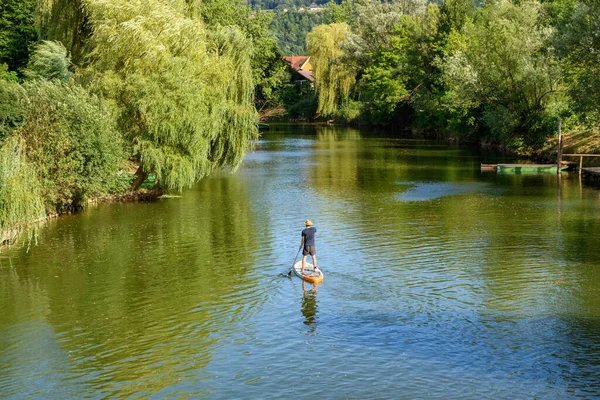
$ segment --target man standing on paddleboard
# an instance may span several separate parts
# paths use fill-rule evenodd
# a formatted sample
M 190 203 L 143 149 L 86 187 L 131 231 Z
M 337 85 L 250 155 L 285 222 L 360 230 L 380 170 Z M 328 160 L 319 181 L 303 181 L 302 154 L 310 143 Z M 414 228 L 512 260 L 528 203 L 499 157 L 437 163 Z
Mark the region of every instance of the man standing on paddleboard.
M 315 242 L 316 228 L 311 225 L 313 225 L 311 221 L 307 219 L 305 223 L 306 228 L 302 231 L 302 235 L 301 248 L 303 245 L 303 254 L 301 272 L 303 273 L 304 271 L 306 260 L 307 255 L 311 255 L 315 271 L 317 271 L 316 253 Z

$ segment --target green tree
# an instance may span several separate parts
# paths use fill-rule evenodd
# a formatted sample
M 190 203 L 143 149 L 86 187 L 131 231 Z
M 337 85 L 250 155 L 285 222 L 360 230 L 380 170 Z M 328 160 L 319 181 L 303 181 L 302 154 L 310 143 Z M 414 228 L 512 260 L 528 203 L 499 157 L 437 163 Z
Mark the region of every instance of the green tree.
M 514 147 L 537 145 L 547 136 L 553 132 L 560 107 L 558 92 L 561 87 L 561 73 L 557 60 L 548 44 L 553 30 L 543 23 L 541 4 L 534 1 L 527 1 L 517 5 L 507 0 L 497 0 L 478 10 L 474 23 L 467 21 L 461 33 L 451 33 L 444 65 L 444 77 L 449 89 L 446 95 L 445 104 L 452 113 L 473 117 L 473 111 L 482 110 L 479 116 L 494 138 Z
M 574 0 L 541 0 L 541 2 L 545 7 L 547 13 L 551 20 L 551 24 L 560 28 L 564 28 L 564 24 L 568 24 L 568 22 L 578 6 L 582 3 L 586 3 L 586 1 Z
M 84 0 L 44 0 L 38 2 L 37 16 L 38 24 L 39 38 L 43 40 L 56 41 L 63 44 L 75 65 L 80 66 L 85 65 L 88 61 L 87 57 L 91 49 L 91 44 L 90 39 L 92 31 L 92 27 L 89 22 L 86 4 Z
M 103 2 L 87 0 L 90 23 L 94 26 L 92 64 L 86 79 L 119 107 L 119 124 L 132 148 L 132 157 L 140 165 L 134 187 L 139 186 L 150 172 L 155 174 L 158 185 L 165 189 L 180 190 L 193 184 L 217 167 L 224 166 L 237 167 L 257 134 L 257 114 L 253 105 L 253 82 L 251 64 L 252 45 L 246 36 L 235 27 L 229 27 L 207 30 L 201 20 L 189 17 L 184 10 L 159 0 L 143 1 L 112 0 Z
M 594 1 L 585 0 L 579 2 L 570 15 L 564 19 L 564 23 L 560 25 L 560 29 L 556 34 L 557 49 L 562 56 L 565 63 L 565 73 L 569 86 L 569 91 L 572 98 L 571 108 L 596 125 L 600 123 L 600 56 L 598 52 L 600 48 L 600 4 Z
M 381 2 L 377 0 L 356 0 L 354 6 L 355 10 L 352 25 L 352 31 L 344 45 L 344 49 L 347 55 L 346 62 L 355 64 L 359 70 L 365 68 L 370 64 L 370 55 L 383 49 L 389 49 L 391 38 L 398 26 L 402 24 L 402 17 L 409 15 L 421 15 L 426 9 L 427 1 L 417 0 L 411 0 L 387 2 Z
M 188 15 L 202 19 L 209 29 L 217 29 L 234 26 L 240 29 L 252 43 L 250 56 L 253 78 L 255 86 L 255 97 L 256 107 L 260 110 L 280 105 L 281 101 L 279 90 L 289 79 L 289 74 L 283 61 L 274 36 L 269 29 L 274 14 L 259 11 L 253 11 L 244 2 L 237 0 L 211 0 L 205 1 L 187 0 L 187 11 Z
M 398 105 L 402 102 L 408 101 L 411 92 L 406 88 L 408 77 L 403 74 L 402 68 L 405 55 L 400 51 L 403 44 L 398 40 L 393 40 L 392 49 L 386 49 L 375 53 L 372 57 L 372 63 L 364 71 L 362 76 L 360 92 L 361 100 L 364 104 L 363 109 L 366 118 L 371 122 L 376 123 L 390 121 Z
M 442 34 L 447 35 L 453 31 L 460 31 L 468 20 L 472 20 L 475 12 L 475 8 L 472 0 L 443 0 L 440 9 L 440 25 L 439 29 Z
M 7 67 L 5 64 L 4 67 L 0 66 L 0 75 L 2 75 L 2 71 L 4 71 L 4 79 L 0 78 L 0 145 L 2 144 L 4 139 L 10 135 L 13 131 L 22 125 L 23 121 L 23 112 L 20 103 L 22 98 L 25 94 L 21 86 L 16 81 L 16 75 L 7 73 Z
M 390 35 L 389 44 L 373 54 L 369 65 L 362 74 L 361 87 L 361 100 L 365 103 L 364 110 L 371 122 L 392 122 L 397 108 L 403 104 L 410 108 L 415 100 L 420 96 L 432 90 L 439 75 L 439 71 L 436 67 L 435 62 L 438 55 L 437 48 L 438 42 L 439 8 L 434 4 L 430 4 L 424 13 L 412 16 L 403 15 L 394 33 Z
M 27 161 L 26 152 L 26 146 L 23 139 L 18 136 L 12 136 L 0 144 L 0 246 L 6 241 L 10 242 L 17 234 L 45 217 L 45 211 L 40 184 L 35 168 Z
M 37 0 L 3 0 L 0 3 L 0 64 L 6 63 L 11 71 L 18 71 L 24 67 L 28 62 L 30 46 L 37 40 L 35 15 Z
M 340 105 L 347 100 L 355 81 L 355 72 L 350 66 L 340 62 L 340 59 L 344 53 L 341 46 L 347 39 L 349 32 L 349 26 L 344 23 L 335 23 L 337 24 L 322 25 L 315 27 L 307 36 L 307 45 L 313 67 L 313 72 L 318 94 L 318 113 L 324 116 L 331 116 L 338 110 Z
M 282 102 L 281 95 L 281 91 L 290 79 L 290 74 L 287 66 L 284 62 L 276 41 L 269 28 L 273 15 L 269 13 L 258 11 L 253 17 L 250 13 L 247 17 L 247 23 L 244 31 L 248 37 L 252 39 L 252 55 L 251 62 L 254 84 L 255 82 L 255 102 L 258 110 L 273 108 L 279 106 Z
M 0 109 L 4 111 L 0 122 L 0 131 L 4 132 L 0 140 L 0 234 L 16 233 L 46 215 L 81 208 L 87 199 L 121 192 L 129 183 L 123 172 L 125 153 L 121 137 L 114 127 L 114 117 L 101 100 L 88 94 L 84 89 L 71 83 L 36 79 L 20 85 L 14 82 L 0 81 Z
M 45 216 L 45 211 L 36 171 L 26 158 L 26 147 L 21 137 L 11 136 L 23 123 L 24 116 L 21 103 L 26 94 L 22 87 L 16 81 L 16 75 L 7 73 L 8 66 L 6 64 L 0 69 L 8 79 L 0 79 L 0 245 L 7 241 L 9 242 L 20 232 Z
M 327 3 L 323 12 L 323 24 L 342 23 L 346 23 L 351 26 L 354 24 L 356 11 L 355 4 L 354 2 L 348 0 L 344 0 L 339 4 L 333 1 Z

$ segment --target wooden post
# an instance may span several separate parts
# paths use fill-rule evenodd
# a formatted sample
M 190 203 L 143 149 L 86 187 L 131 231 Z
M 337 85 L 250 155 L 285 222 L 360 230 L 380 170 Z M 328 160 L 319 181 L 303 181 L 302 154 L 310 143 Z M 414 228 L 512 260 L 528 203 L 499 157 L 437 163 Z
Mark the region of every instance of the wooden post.
M 582 174 L 582 164 L 583 156 L 580 156 L 579 166 L 579 170 L 578 172 L 580 177 Z
M 561 173 L 562 161 L 562 141 L 561 126 L 562 120 L 558 119 L 558 140 L 557 161 L 557 173 L 559 174 Z

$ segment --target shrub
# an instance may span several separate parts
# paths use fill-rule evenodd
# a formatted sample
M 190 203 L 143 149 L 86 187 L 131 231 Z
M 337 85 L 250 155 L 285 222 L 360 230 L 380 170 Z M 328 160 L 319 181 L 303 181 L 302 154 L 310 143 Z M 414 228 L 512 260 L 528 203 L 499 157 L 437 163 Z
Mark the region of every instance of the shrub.
M 100 99 L 91 95 L 84 89 L 73 84 L 52 81 L 36 80 L 23 84 L 27 97 L 21 102 L 24 118 L 24 124 L 18 132 L 24 139 L 29 161 L 34 165 L 41 182 L 43 196 L 49 212 L 61 212 L 71 209 L 81 207 L 86 199 L 124 190 L 124 183 L 121 177 L 125 153 L 122 138 L 115 128 L 113 114 Z
M 0 79 L 0 144 L 16 129 L 22 125 L 23 120 L 22 109 L 20 103 L 25 93 L 22 87 L 17 83 L 4 79 Z M 2 73 L 1 66 L 0 68 L 0 74 Z
M 72 75 L 68 69 L 71 64 L 70 56 L 61 42 L 44 41 L 37 45 L 29 60 L 27 68 L 25 71 L 25 76 L 31 79 L 45 79 L 49 80 L 56 79 L 64 81 L 70 80 Z

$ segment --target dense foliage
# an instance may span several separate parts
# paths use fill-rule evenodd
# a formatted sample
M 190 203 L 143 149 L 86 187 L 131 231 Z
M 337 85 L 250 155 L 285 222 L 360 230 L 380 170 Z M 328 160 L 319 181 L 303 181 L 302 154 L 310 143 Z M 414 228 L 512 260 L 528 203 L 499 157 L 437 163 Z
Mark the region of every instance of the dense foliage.
M 447 83 L 447 103 L 469 115 L 474 108 L 480 111 L 479 117 L 483 125 L 492 136 L 509 143 L 531 145 L 544 140 L 546 136 L 554 131 L 558 117 L 560 97 L 555 96 L 561 87 L 561 71 L 552 50 L 546 47 L 553 30 L 541 22 L 541 4 L 533 2 L 526 2 L 516 5 L 507 0 L 500 0 L 493 6 L 480 9 L 475 20 L 466 24 L 460 33 L 450 35 L 444 67 L 444 77 Z
M 0 29 L 0 55 L 7 65 L 0 64 L 0 243 L 10 233 L 47 215 L 81 208 L 89 199 L 122 194 L 129 187 L 136 189 L 149 175 L 153 175 L 157 193 L 189 187 L 218 167 L 236 168 L 257 135 L 258 114 L 255 107 L 255 90 L 260 93 L 260 103 L 278 102 L 277 91 L 289 77 L 268 27 L 270 16 L 260 13 L 256 15 L 243 3 L 221 0 L 206 1 L 120 0 L 48 0 L 40 2 L 4 2 L 2 6 L 7 17 Z M 43 40 L 35 42 L 27 35 L 18 44 L 13 32 L 31 32 Z M 134 179 L 131 173 L 131 167 L 138 169 Z
M 281 10 L 275 12 L 269 28 L 277 39 L 277 44 L 279 48 L 284 55 L 302 55 L 306 54 L 306 36 L 314 27 L 323 23 L 323 13 L 303 11 L 293 11 L 295 10 L 285 11 Z
M 10 240 L 27 226 L 35 223 L 45 217 L 46 213 L 43 203 L 40 185 L 35 169 L 28 161 L 25 153 L 26 149 L 22 138 L 15 136 L 6 140 L 0 148 L 0 243 Z
M 562 6 L 556 33 L 556 45 L 561 61 L 565 66 L 565 78 L 568 84 L 568 88 L 572 101 L 570 105 L 573 110 L 584 115 L 595 125 L 600 124 L 600 3 L 588 0 L 574 2 L 564 1 L 555 3 Z
M 28 62 L 30 47 L 37 40 L 36 29 L 36 20 L 35 13 L 37 0 L 2 0 L 0 3 L 0 64 L 7 64 L 11 71 L 20 71 Z
M 496 143 L 527 154 L 541 147 L 554 132 L 559 118 L 567 122 L 564 129 L 597 135 L 600 124 L 600 6 L 593 0 L 391 0 L 351 0 L 327 2 L 300 0 L 253 2 L 254 10 L 244 0 L 4 0 L 0 9 L 0 242 L 8 228 L 39 220 L 43 215 L 81 207 L 89 198 L 123 193 L 127 184 L 135 189 L 150 175 L 155 176 L 156 192 L 187 188 L 219 166 L 235 169 L 257 135 L 258 110 L 287 108 L 289 116 L 420 128 L 475 141 Z M 310 54 L 316 80 L 313 85 L 295 83 L 281 57 Z
M 114 126 L 111 112 L 105 106 L 102 101 L 77 85 L 55 81 L 40 80 L 28 82 L 23 85 L 25 92 L 21 107 L 24 113 L 24 125 L 13 135 L 21 138 L 25 147 L 28 162 L 33 165 L 41 185 L 42 195 L 48 212 L 61 212 L 82 206 L 87 199 L 117 191 L 124 182 L 119 179 L 119 172 L 122 168 L 125 155 L 122 139 Z
M 114 119 L 101 100 L 91 95 L 83 88 L 72 83 L 53 80 L 35 79 L 22 84 L 0 80 L 0 108 L 6 110 L 0 123 L 0 131 L 5 134 L 0 151 L 0 236 L 11 230 L 18 230 L 41 219 L 44 215 L 64 212 L 81 207 L 87 199 L 121 191 L 130 181 L 122 172 L 125 154 L 122 138 L 114 127 Z
M 255 101 L 258 109 L 273 107 L 280 104 L 280 90 L 290 78 L 289 72 L 282 60 L 282 55 L 277 45 L 276 39 L 268 29 L 273 17 L 273 13 L 254 11 L 241 0 L 188 0 L 187 5 L 188 15 L 199 17 L 211 29 L 219 29 L 219 27 L 234 26 L 240 30 L 251 42 L 249 53 L 255 89 Z
M 295 9 L 306 8 L 315 3 L 317 6 L 321 6 L 331 0 L 250 0 L 249 3 L 254 9 L 271 10 L 275 9 L 280 10 L 289 9 L 287 10 Z
M 600 9 L 594 1 L 560 0 L 535 1 L 490 0 L 482 3 L 469 0 L 444 0 L 439 3 L 416 0 L 381 2 L 374 0 L 357 0 L 328 5 L 326 22 L 347 23 L 349 28 L 345 35 L 334 35 L 333 25 L 316 26 L 307 36 L 316 46 L 307 46 L 314 63 L 320 115 L 340 120 L 424 128 L 478 141 L 493 142 L 526 153 L 542 147 L 547 138 L 555 133 L 558 119 L 568 120 L 571 128 L 594 130 L 600 120 L 600 82 L 598 73 L 600 42 L 598 34 Z M 332 76 L 343 71 L 350 74 L 342 91 L 332 90 Z M 324 47 L 329 47 L 327 53 L 335 56 L 323 57 Z
M 25 70 L 25 75 L 31 79 L 40 79 L 68 81 L 71 79 L 72 75 L 69 69 L 71 62 L 70 56 L 64 46 L 59 42 L 44 41 L 36 46 L 36 51 L 33 53 Z
M 130 1 L 117 7 L 105 2 L 90 2 L 88 7 L 94 28 L 93 72 L 100 76 L 96 84 L 105 97 L 119 102 L 119 124 L 128 142 L 132 144 L 132 157 L 141 164 L 138 176 L 144 177 L 153 172 L 160 184 L 169 189 L 179 190 L 192 185 L 216 167 L 226 165 L 236 167 L 256 134 L 256 112 L 253 106 L 253 84 L 250 58 L 252 46 L 248 38 L 235 27 L 225 27 L 208 31 L 200 20 L 187 17 L 184 13 L 157 0 L 150 8 L 147 1 Z

